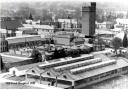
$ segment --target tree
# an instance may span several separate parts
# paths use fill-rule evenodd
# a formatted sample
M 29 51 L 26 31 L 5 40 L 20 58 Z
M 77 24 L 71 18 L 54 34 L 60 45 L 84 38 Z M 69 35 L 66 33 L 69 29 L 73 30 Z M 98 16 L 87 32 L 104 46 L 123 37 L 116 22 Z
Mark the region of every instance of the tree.
M 117 51 L 122 45 L 122 40 L 120 38 L 116 37 L 112 40 L 112 45 L 115 50 L 115 51 L 117 55 Z
M 127 35 L 126 32 L 123 39 L 123 47 L 127 47 L 128 46 L 128 42 Z
M 1 68 L 0 70 L 3 70 L 4 69 L 4 65 L 1 54 L 0 57 L 0 62 L 1 60 L 0 64 Z
M 37 49 L 33 49 L 32 53 L 30 57 L 32 58 L 33 62 L 42 62 L 42 55 Z
M 31 13 L 30 14 L 29 19 L 32 20 L 33 20 L 33 17 Z

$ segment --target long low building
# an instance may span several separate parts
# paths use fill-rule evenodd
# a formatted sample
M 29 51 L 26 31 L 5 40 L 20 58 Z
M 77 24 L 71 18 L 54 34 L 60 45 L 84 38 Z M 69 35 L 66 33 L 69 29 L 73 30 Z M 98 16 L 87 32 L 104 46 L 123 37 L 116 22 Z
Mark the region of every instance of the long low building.
M 111 59 L 106 60 L 100 59 L 93 59 L 90 55 L 86 56 L 80 61 L 77 60 L 82 58 L 83 57 L 67 59 L 63 60 L 57 62 L 59 64 L 55 64 L 57 63 L 55 62 L 50 63 L 40 64 L 41 63 L 32 65 L 27 65 L 29 68 L 24 71 L 24 75 L 26 75 L 26 79 L 31 79 L 41 80 L 39 81 L 43 84 L 47 84 L 52 80 L 56 81 L 55 83 L 56 87 L 59 87 L 65 89 L 79 89 L 91 84 L 99 82 L 107 79 L 110 78 L 117 76 L 121 74 L 126 73 L 128 72 L 128 62 L 122 59 L 117 60 Z M 86 60 L 86 64 L 88 61 L 88 65 L 84 65 L 80 66 L 78 65 L 74 67 L 74 63 L 82 63 L 82 61 L 85 62 L 85 60 Z M 19 67 L 20 68 L 13 68 L 11 71 L 11 73 L 17 73 L 17 70 L 21 68 Z M 86 70 L 81 72 L 80 71 L 76 73 L 72 73 L 73 71 L 75 72 L 79 70 L 81 70 L 79 69 Z M 70 66 L 70 67 L 63 70 L 64 67 L 65 69 L 66 65 Z M 56 68 L 61 68 L 61 70 L 59 71 L 56 70 Z M 86 59 L 89 56 L 91 57 L 88 59 Z M 23 72 L 23 68 L 20 69 L 22 69 Z M 89 61 L 92 60 L 91 62 Z M 18 73 L 20 72 L 19 70 Z M 64 66 L 65 64 L 65 67 Z
M 22 35 L 24 36 L 10 37 L 6 38 L 6 39 L 8 43 L 9 50 L 14 49 L 12 50 L 16 49 L 14 50 L 24 47 L 32 47 L 40 45 L 43 43 L 44 39 L 42 39 L 40 35 Z
M 22 35 L 24 36 L 11 37 L 6 38 L 6 40 L 8 41 L 8 45 L 9 44 L 22 43 L 23 42 L 36 41 L 41 40 L 41 37 L 38 35 Z
M 1 54 L 3 62 L 5 63 L 5 67 L 8 69 L 14 67 L 14 66 L 18 66 L 25 65 L 33 63 L 32 60 L 32 58 L 26 57 L 24 57 L 14 56 L 6 54 Z

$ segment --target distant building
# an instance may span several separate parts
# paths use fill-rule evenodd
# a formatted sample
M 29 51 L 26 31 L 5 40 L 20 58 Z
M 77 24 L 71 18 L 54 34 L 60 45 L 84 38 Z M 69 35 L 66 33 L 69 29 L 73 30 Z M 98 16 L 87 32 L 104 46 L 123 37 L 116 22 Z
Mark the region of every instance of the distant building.
M 7 52 L 8 50 L 8 43 L 5 39 L 5 34 L 0 32 L 0 52 Z
M 115 28 L 117 27 L 117 28 L 121 27 L 124 28 L 128 28 L 128 19 L 116 19 L 116 23 Z
M 27 57 L 23 56 L 22 57 L 17 55 L 13 55 L 13 56 L 9 54 L 4 53 L 2 54 L 1 54 L 3 62 L 5 63 L 6 69 L 12 68 L 12 67 L 26 65 L 34 63 L 32 62 L 32 58 Z
M 54 34 L 54 30 L 55 30 L 53 26 L 50 26 L 50 25 L 39 25 L 39 24 L 23 24 L 23 27 L 18 28 L 19 31 L 24 31 L 25 34 L 27 33 L 27 34 L 30 34 L 31 35 L 31 34 L 34 34 L 34 35 L 37 34 L 41 36 L 41 38 L 51 38 L 53 35 Z M 28 32 L 27 30 L 29 30 Z M 26 30 L 26 31 L 25 31 Z M 29 32 L 30 31 L 30 32 Z M 33 32 L 32 31 L 33 31 Z M 31 32 L 32 32 L 32 33 Z M 36 32 L 37 32 L 37 33 Z
M 71 41 L 73 41 L 73 36 L 74 38 L 73 34 L 68 34 L 64 33 L 66 34 L 63 33 L 62 34 L 58 34 L 54 36 L 55 44 L 64 45 L 71 45 Z
M 79 45 L 84 44 L 85 40 L 84 39 L 79 37 L 80 38 L 75 38 L 73 41 L 74 45 Z
M 96 12 L 96 2 L 92 2 L 90 6 L 83 6 L 82 9 L 82 34 L 85 34 L 85 36 L 93 36 L 95 33 L 95 26 Z
M 112 31 L 108 30 L 97 29 L 96 31 L 96 35 L 103 39 L 104 43 L 105 41 L 106 46 L 110 46 L 109 47 L 112 45 L 111 42 L 115 35 L 116 34 Z M 96 44 L 97 44 L 97 43 L 96 42 Z M 101 49 L 102 49 L 102 48 L 101 47 Z
M 0 33 L 5 36 L 6 39 L 8 33 L 7 29 L 1 29 L 0 27 Z
M 15 36 L 15 32 L 17 29 L 17 28 L 22 26 L 22 20 L 20 19 L 18 19 L 11 17 L 6 18 L 8 17 L 1 17 L 0 22 L 0 27 L 3 29 L 7 29 L 8 33 L 7 37 L 8 35 L 8 37 Z
M 97 38 L 93 43 L 93 50 L 96 51 L 101 51 L 105 49 L 105 44 L 103 42 L 99 41 L 98 40 Z
M 24 30 L 22 31 L 16 31 L 16 36 L 29 35 L 38 35 L 37 31 L 33 30 Z
M 114 28 L 114 23 L 112 22 L 107 22 L 109 21 L 100 23 L 96 22 L 96 28 L 98 29 L 107 28 L 105 29 L 110 29 Z
M 56 45 L 63 45 L 68 46 L 79 45 L 84 44 L 84 39 L 79 37 L 75 37 L 73 33 L 69 33 L 63 32 L 64 33 L 57 34 L 54 36 L 54 40 Z
M 13 37 L 9 37 L 5 39 L 9 42 L 8 43 L 9 50 L 18 50 L 25 47 L 31 47 L 29 48 L 33 47 L 32 48 L 41 44 L 41 40 L 42 40 L 40 36 L 38 35 L 22 35 L 24 36 Z
M 78 21 L 75 19 L 58 19 L 58 22 L 62 23 L 61 24 L 61 28 L 77 28 L 78 26 Z
M 62 31 L 75 32 L 81 32 L 81 26 L 80 22 L 76 19 L 72 19 L 68 18 L 69 19 L 58 19 L 58 25 L 56 22 L 56 30 L 58 31 Z

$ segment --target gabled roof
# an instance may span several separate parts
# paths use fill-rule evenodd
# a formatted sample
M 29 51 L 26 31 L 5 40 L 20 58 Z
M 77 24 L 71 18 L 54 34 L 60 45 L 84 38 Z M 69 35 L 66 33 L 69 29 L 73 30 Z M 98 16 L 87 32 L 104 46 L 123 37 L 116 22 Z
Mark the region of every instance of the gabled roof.
M 76 80 L 76 76 L 71 74 L 70 72 L 64 72 L 62 75 L 58 76 L 58 79 L 71 81 Z
M 43 74 L 43 71 L 41 76 L 48 77 L 50 77 L 55 78 L 58 73 L 56 72 L 51 68 L 52 69 L 46 69 Z
M 27 69 L 26 73 L 28 74 L 32 74 L 41 75 L 39 74 L 45 71 L 45 70 L 38 68 L 40 67 L 34 66 L 32 67 L 28 69 Z
M 24 36 L 11 37 L 6 38 L 6 39 L 8 42 L 8 44 L 17 43 L 23 42 L 32 41 L 41 40 L 41 39 L 40 35 L 22 35 Z

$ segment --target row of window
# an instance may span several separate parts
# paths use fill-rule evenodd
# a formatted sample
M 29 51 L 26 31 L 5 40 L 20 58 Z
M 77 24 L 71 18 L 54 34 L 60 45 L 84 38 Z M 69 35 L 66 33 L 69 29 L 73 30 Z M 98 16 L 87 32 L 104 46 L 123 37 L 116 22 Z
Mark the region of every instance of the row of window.
M 7 41 L 1 41 L 0 44 L 0 52 L 4 52 L 8 51 L 8 45 Z
M 62 71 L 71 69 L 80 67 L 92 64 L 99 62 L 103 61 L 102 60 L 101 58 L 94 58 L 96 59 L 92 59 L 78 62 L 70 64 L 60 66 L 53 68 L 57 71 Z
M 9 45 L 9 49 L 18 48 L 25 47 L 26 46 L 31 47 L 29 46 L 42 45 L 44 43 L 40 41 L 36 41 L 34 42 L 26 42 L 15 44 L 11 44 Z
M 108 61 L 107 61 L 99 63 L 94 64 L 87 66 L 80 67 L 75 69 L 70 70 L 70 71 L 72 74 L 76 74 L 84 72 L 98 68 L 106 66 L 111 65 L 116 63 L 116 60 L 110 60 Z
M 118 69 L 116 69 L 111 71 L 110 71 L 97 75 L 84 79 L 77 81 L 76 80 L 76 85 L 83 84 L 81 83 L 86 83 L 100 79 L 105 78 L 108 76 L 110 76 L 114 74 L 118 73 Z M 126 67 L 124 67 L 119 70 L 124 71 L 128 70 L 128 66 Z
M 62 80 L 57 79 L 57 82 L 57 83 L 62 84 L 68 85 L 72 85 L 72 82 L 68 81 Z M 55 80 L 56 81 L 54 78 L 46 77 L 45 78 L 42 74 L 41 79 L 42 81 L 46 81 L 51 82 L 53 80 Z M 39 80 L 40 78 L 40 76 L 28 74 L 27 75 L 28 78 L 33 78 Z M 63 77 L 65 77 L 64 75 Z
M 71 60 L 66 60 L 54 62 L 47 64 L 39 65 L 39 67 L 43 68 L 47 68 L 59 66 L 73 63 L 80 61 L 86 60 L 94 58 L 94 56 L 92 55 L 88 55 L 80 57 L 69 59 Z
M 1 41 L 0 44 L 1 46 L 8 45 L 8 42 L 6 41 Z
M 0 47 L 0 52 L 4 52 L 8 51 L 8 48 L 6 47 Z

